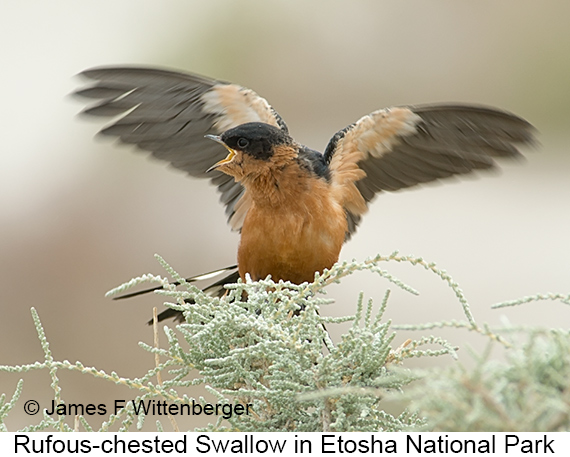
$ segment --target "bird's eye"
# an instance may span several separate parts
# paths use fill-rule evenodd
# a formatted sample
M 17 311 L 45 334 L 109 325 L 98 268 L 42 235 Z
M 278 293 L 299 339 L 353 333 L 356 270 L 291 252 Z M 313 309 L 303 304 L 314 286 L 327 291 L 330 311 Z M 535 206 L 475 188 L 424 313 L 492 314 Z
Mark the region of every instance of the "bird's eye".
M 243 149 L 244 148 L 245 148 L 249 145 L 249 141 L 245 138 L 242 137 L 237 140 L 237 146 Z

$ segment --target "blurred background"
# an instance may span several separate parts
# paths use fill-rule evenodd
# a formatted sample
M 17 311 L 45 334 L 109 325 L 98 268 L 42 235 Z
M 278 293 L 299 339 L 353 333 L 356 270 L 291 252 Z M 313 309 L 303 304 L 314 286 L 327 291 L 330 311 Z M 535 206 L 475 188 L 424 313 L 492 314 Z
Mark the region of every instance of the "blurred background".
M 104 124 L 75 116 L 85 105 L 68 95 L 83 83 L 76 74 L 89 67 L 111 64 L 138 64 L 176 68 L 238 83 L 264 95 L 285 119 L 294 138 L 311 147 L 323 151 L 331 135 L 378 107 L 446 101 L 485 104 L 507 109 L 529 120 L 539 130 L 539 148 L 527 151 L 524 163 L 506 164 L 500 172 L 377 197 L 356 234 L 342 252 L 341 259 L 360 259 L 396 251 L 423 257 L 448 271 L 464 290 L 477 321 L 498 325 L 504 317 L 513 323 L 568 328 L 570 307 L 556 302 L 541 302 L 503 310 L 490 310 L 491 304 L 537 293 L 570 293 L 570 35 L 568 2 L 521 0 L 516 2 L 390 1 L 200 1 L 100 0 L 95 3 L 58 0 L 46 2 L 4 1 L 0 7 L 1 74 L 0 259 L 0 365 L 29 364 L 44 358 L 29 311 L 33 305 L 39 313 L 56 360 L 76 361 L 127 377 L 141 376 L 154 365 L 154 357 L 138 347 L 139 340 L 152 344 L 152 328 L 145 326 L 154 306 L 163 306 L 157 295 L 117 303 L 103 297 L 106 291 L 142 273 L 165 274 L 152 255 L 158 253 L 186 277 L 235 263 L 238 235 L 230 232 L 216 192 L 207 182 L 191 179 L 140 152 L 92 137 Z M 451 290 L 435 275 L 411 265 L 385 264 L 386 269 L 422 293 L 417 297 L 394 289 L 385 317 L 400 325 L 464 318 L 461 309 Z M 89 376 L 59 371 L 65 402 L 105 404 L 111 409 L 114 399 L 132 399 L 136 393 Z M 327 291 L 336 302 L 321 311 L 326 315 L 353 314 L 359 291 L 379 303 L 389 283 L 368 273 L 359 273 Z M 25 373 L 24 393 L 6 423 L 11 431 L 40 420 L 23 414 L 23 402 L 33 398 L 46 408 L 53 397 L 47 371 Z M 458 330 L 434 332 L 463 347 L 467 343 L 479 350 L 487 343 L 482 337 Z M 0 392 L 11 396 L 21 375 L 0 373 Z M 395 344 L 421 334 L 400 332 Z M 463 363 L 469 363 L 468 351 L 461 351 Z M 182 429 L 197 423 L 180 421 Z M 154 420 L 147 420 L 148 430 L 154 430 Z M 101 419 L 89 418 L 96 427 Z M 454 363 L 449 358 L 434 363 Z

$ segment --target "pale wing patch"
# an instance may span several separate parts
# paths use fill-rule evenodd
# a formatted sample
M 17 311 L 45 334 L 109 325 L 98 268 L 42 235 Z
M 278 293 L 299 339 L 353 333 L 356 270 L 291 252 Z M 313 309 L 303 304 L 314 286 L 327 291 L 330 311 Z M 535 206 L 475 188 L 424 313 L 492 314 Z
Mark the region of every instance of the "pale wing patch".
M 367 211 L 366 203 L 354 183 L 359 180 L 365 177 L 366 173 L 358 167 L 358 162 L 365 157 L 365 153 L 359 150 L 354 140 L 345 136 L 339 142 L 332 160 L 330 164 L 330 168 L 332 181 L 331 189 L 334 199 L 349 211 L 355 214 L 361 214 Z
M 374 157 L 379 158 L 385 153 L 391 151 L 394 145 L 398 143 L 400 137 L 410 135 L 417 132 L 416 125 L 421 121 L 421 117 L 406 108 L 390 108 L 378 110 L 360 119 L 356 124 L 354 128 L 347 132 L 346 136 L 351 136 L 357 143 L 358 150 L 369 154 Z
M 203 104 L 203 111 L 208 114 L 212 114 L 218 117 L 214 124 L 214 128 L 220 133 L 242 124 L 250 122 L 263 122 L 274 126 L 279 127 L 272 109 L 265 99 L 259 96 L 253 91 L 234 84 L 216 86 L 201 96 Z
M 416 125 L 421 121 L 420 117 L 408 109 L 404 108 L 392 108 L 379 110 L 361 118 L 338 142 L 330 163 L 330 167 L 332 179 L 332 191 L 336 199 L 347 210 L 356 215 L 365 213 L 367 209 L 366 202 L 354 183 L 367 176 L 358 164 L 369 156 L 378 158 L 391 150 L 399 141 L 399 137 L 416 133 Z

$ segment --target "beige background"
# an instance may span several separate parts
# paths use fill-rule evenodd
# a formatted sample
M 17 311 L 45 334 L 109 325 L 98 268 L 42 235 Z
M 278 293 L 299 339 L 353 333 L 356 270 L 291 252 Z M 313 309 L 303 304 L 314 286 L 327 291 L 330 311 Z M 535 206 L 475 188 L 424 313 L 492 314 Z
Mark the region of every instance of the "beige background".
M 0 364 L 32 363 L 43 358 L 28 309 L 37 307 L 55 356 L 131 377 L 142 375 L 153 363 L 153 357 L 136 346 L 139 341 L 152 342 L 151 330 L 144 324 L 161 298 L 154 296 L 118 303 L 103 298 L 107 290 L 141 273 L 164 274 L 152 255 L 158 252 L 182 274 L 192 275 L 234 263 L 238 236 L 229 231 L 214 189 L 205 182 L 191 179 L 139 153 L 92 138 L 102 124 L 76 118 L 82 104 L 68 96 L 81 82 L 72 76 L 91 66 L 123 63 L 175 67 L 235 82 L 257 90 L 282 114 L 296 140 L 322 151 L 333 133 L 377 108 L 394 105 L 450 101 L 488 104 L 512 111 L 530 120 L 540 131 L 540 151 L 528 151 L 526 163 L 505 166 L 501 175 L 460 181 L 393 194 L 379 195 L 359 230 L 340 255 L 346 260 L 395 251 L 424 257 L 446 269 L 463 288 L 477 320 L 497 325 L 503 315 L 512 322 L 568 328 L 570 308 L 559 303 L 538 303 L 500 311 L 489 310 L 492 303 L 542 292 L 570 292 L 570 163 L 568 126 L 570 119 L 570 3 L 555 1 L 479 2 L 427 1 L 143 1 L 139 0 L 83 2 L 56 0 L 41 2 L 5 1 L 0 8 L 1 73 L 0 260 Z M 423 293 L 419 298 L 395 290 L 387 314 L 395 323 L 416 323 L 463 318 L 452 292 L 434 275 L 407 265 L 385 265 L 388 270 Z M 129 390 L 74 373 L 59 372 L 65 401 L 111 405 L 115 398 L 133 398 Z M 387 282 L 363 272 L 329 289 L 337 303 L 321 311 L 328 315 L 352 314 L 359 290 L 381 301 Z M 45 408 L 52 397 L 47 372 L 25 374 L 24 394 L 7 422 L 11 431 L 36 421 L 22 413 L 24 400 L 35 399 Z M 483 338 L 460 331 L 439 332 L 456 344 L 485 345 Z M 0 373 L 0 391 L 11 395 L 20 375 Z M 398 344 L 411 335 L 401 333 Z

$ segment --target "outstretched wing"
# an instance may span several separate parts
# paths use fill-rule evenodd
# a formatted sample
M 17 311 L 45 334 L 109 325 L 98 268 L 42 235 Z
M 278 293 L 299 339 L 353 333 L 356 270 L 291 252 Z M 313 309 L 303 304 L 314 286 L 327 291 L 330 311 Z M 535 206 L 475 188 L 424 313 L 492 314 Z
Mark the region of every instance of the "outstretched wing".
M 514 158 L 522 156 L 516 146 L 533 143 L 534 128 L 528 122 L 510 113 L 486 107 L 463 105 L 426 105 L 392 108 L 375 111 L 335 134 L 325 150 L 324 157 L 329 166 L 333 192 L 346 210 L 349 224 L 349 235 L 354 232 L 369 202 L 381 191 L 393 191 L 459 174 L 465 174 L 477 169 L 488 169 L 496 166 L 497 157 Z
M 244 123 L 257 121 L 271 124 L 287 131 L 287 125 L 266 100 L 250 90 L 240 86 L 192 74 L 157 69 L 130 67 L 102 67 L 84 71 L 80 75 L 95 81 L 91 86 L 77 91 L 77 95 L 99 101 L 85 110 L 82 114 L 105 117 L 121 117 L 113 123 L 99 132 L 103 135 L 118 137 L 122 143 L 133 144 L 193 176 L 210 178 L 222 194 L 220 200 L 225 204 L 229 222 L 234 230 L 240 230 L 250 202 L 241 185 L 235 182 L 233 178 L 218 171 L 206 174 L 206 170 L 218 161 L 224 158 L 227 153 L 220 145 L 203 137 L 207 134 L 221 134 L 226 130 Z

